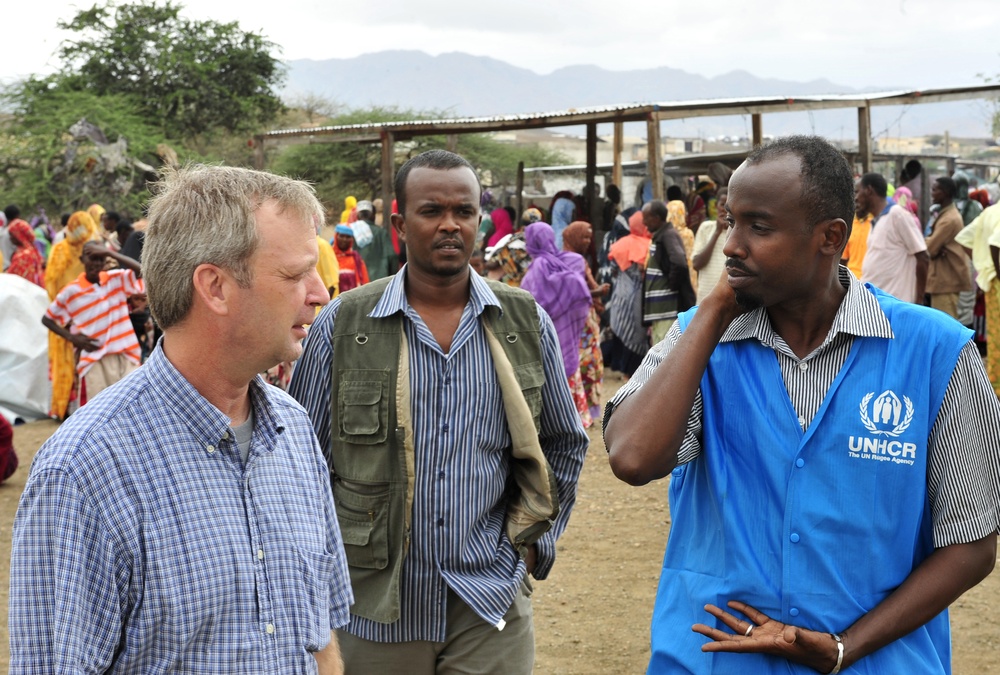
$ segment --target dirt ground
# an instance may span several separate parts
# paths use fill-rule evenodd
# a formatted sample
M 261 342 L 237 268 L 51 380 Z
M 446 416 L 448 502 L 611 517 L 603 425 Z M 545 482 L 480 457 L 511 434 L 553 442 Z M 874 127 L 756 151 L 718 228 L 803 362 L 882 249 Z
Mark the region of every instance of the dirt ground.
M 568 529 L 558 544 L 558 560 L 548 580 L 535 583 L 534 603 L 537 649 L 535 672 L 541 675 L 627 675 L 643 673 L 649 656 L 648 626 L 669 524 L 665 480 L 638 489 L 626 485 L 611 475 L 599 430 L 595 427 L 579 486 L 578 500 Z M 995 608 L 1000 604 L 1000 572 L 995 573 L 952 606 L 954 672 L 958 675 L 1000 674 L 1000 625 Z M 8 482 L 0 486 L 0 672 L 6 672 L 9 658 L 7 620 L 9 559 L 12 521 L 33 454 L 57 426 L 54 422 L 43 421 L 15 427 L 15 444 L 23 464 Z M 611 374 L 605 386 L 608 396 L 622 383 Z

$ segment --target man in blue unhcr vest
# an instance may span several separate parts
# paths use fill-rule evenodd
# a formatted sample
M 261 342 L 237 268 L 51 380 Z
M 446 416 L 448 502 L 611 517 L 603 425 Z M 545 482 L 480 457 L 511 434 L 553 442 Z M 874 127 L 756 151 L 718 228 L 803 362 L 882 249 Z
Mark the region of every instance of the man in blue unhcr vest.
M 728 197 L 727 273 L 699 307 L 686 312 L 607 407 L 604 432 L 614 474 L 636 486 L 670 475 L 671 528 L 653 613 L 650 673 L 951 673 L 948 605 L 990 573 L 997 557 L 1000 409 L 968 331 L 945 314 L 899 300 L 859 281 L 838 262 L 850 232 L 853 210 L 853 171 L 838 150 L 821 138 L 800 136 L 781 139 L 753 151 L 731 178 Z

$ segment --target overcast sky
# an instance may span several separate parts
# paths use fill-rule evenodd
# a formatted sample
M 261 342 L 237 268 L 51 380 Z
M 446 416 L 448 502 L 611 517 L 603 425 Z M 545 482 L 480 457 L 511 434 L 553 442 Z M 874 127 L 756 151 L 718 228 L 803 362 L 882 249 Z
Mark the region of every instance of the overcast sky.
M 249 0 L 187 0 L 183 14 L 191 18 L 238 22 L 243 29 L 259 32 L 282 48 L 278 56 L 285 60 L 343 58 L 388 49 L 420 49 L 433 55 L 456 51 L 492 57 L 544 74 L 566 65 L 593 64 L 613 71 L 667 66 L 710 77 L 740 68 L 760 77 L 802 81 L 822 78 L 851 87 L 938 87 L 981 83 L 976 73 L 1000 74 L 1000 2 L 996 0 L 717 0 L 713 2 L 648 0 L 577 0 L 573 4 L 524 0 L 481 3 L 452 0 L 382 0 L 348 1 L 285 0 L 267 3 Z M 16 19 L 6 22 L 0 79 L 51 71 L 57 62 L 53 55 L 63 38 L 54 25 L 93 3 L 52 0 L 30 0 Z

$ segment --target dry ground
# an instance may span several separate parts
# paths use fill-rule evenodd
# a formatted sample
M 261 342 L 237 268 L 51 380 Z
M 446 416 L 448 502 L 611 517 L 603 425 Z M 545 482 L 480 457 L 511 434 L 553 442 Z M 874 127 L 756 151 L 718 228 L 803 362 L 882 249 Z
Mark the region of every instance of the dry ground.
M 632 488 L 612 477 L 599 432 L 595 428 L 580 482 L 578 501 L 569 528 L 558 544 L 558 561 L 548 580 L 535 583 L 534 605 L 537 646 L 536 672 L 542 675 L 627 675 L 643 673 L 648 657 L 648 624 L 669 522 L 666 504 L 666 483 L 662 481 L 642 488 Z M 961 598 L 952 608 L 955 675 L 1000 674 L 1000 622 L 996 608 L 1000 601 L 1000 571 Z M 23 464 L 9 482 L 0 486 L 0 672 L 6 672 L 8 659 L 7 604 L 10 540 L 13 517 L 34 451 L 57 428 L 54 422 L 44 421 L 15 427 L 15 444 Z M 613 391 L 621 382 L 612 377 L 605 387 Z

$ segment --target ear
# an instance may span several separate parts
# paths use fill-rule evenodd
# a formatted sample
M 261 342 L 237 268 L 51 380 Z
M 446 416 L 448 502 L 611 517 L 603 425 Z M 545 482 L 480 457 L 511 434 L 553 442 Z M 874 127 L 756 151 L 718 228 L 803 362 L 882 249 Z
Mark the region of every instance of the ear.
M 820 243 L 820 252 L 824 255 L 839 258 L 847 242 L 849 235 L 849 228 L 847 224 L 844 220 L 838 218 L 824 221 L 816 225 L 816 229 L 822 237 Z
M 391 223 L 393 227 L 397 232 L 399 236 L 399 239 L 405 242 L 405 220 L 402 214 L 394 213 L 391 216 Z
M 233 288 L 236 284 L 234 279 L 222 269 L 209 263 L 204 263 L 195 268 L 193 275 L 193 282 L 195 299 L 205 306 L 207 310 L 220 316 L 226 316 L 229 312 L 228 304 Z

